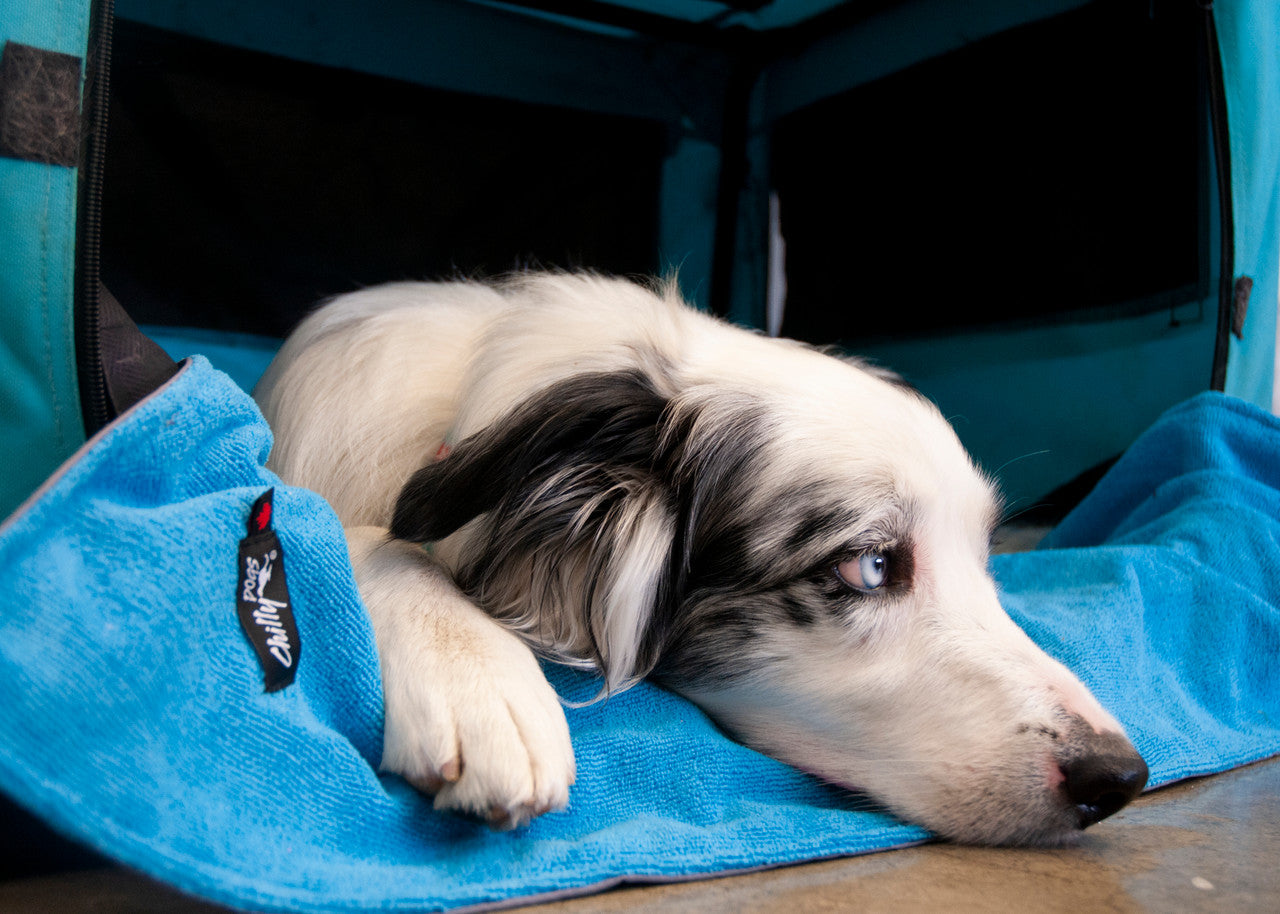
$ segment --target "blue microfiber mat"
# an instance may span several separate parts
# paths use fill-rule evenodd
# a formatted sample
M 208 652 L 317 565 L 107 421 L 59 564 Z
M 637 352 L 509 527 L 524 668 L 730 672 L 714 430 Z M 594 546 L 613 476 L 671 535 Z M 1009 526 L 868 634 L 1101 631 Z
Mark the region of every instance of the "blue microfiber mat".
M 0 789 L 62 832 L 182 889 L 231 905 L 295 911 L 448 908 L 591 890 L 623 880 L 673 879 L 869 851 L 924 840 L 926 833 L 864 808 L 851 797 L 727 740 L 693 706 L 650 685 L 569 713 L 580 769 L 569 808 L 510 834 L 437 813 L 400 780 L 375 773 L 381 738 L 380 683 L 372 635 L 355 594 L 337 521 L 318 496 L 283 485 L 261 467 L 271 439 L 252 401 L 199 356 L 163 389 L 98 435 L 0 529 Z M 1009 609 L 1044 647 L 1074 668 L 1123 722 L 1150 764 L 1155 785 L 1280 753 L 1280 459 L 1280 424 L 1241 402 L 1205 394 L 1171 411 L 1139 441 L 1043 549 L 994 561 Z M 302 648 L 294 684 L 265 694 L 262 669 L 236 618 L 237 548 L 253 501 L 271 486 Z M 598 686 L 584 675 L 555 668 L 551 676 L 566 699 L 588 699 Z

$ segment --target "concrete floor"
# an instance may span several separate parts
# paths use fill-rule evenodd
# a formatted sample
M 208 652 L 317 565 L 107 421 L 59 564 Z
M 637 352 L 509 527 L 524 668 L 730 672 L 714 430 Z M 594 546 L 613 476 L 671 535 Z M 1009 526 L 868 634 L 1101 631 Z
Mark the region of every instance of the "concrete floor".
M 520 909 L 531 914 L 606 914 L 619 911 L 664 914 L 731 911 L 735 914 L 817 914 L 821 912 L 1069 912 L 1075 914 L 1106 912 L 1280 912 L 1280 758 L 1245 768 L 1155 791 L 1086 833 L 1077 848 L 1049 850 L 971 848 L 938 844 L 688 884 L 623 889 L 590 898 Z
M 1123 812 L 1087 832 L 1078 847 L 1054 850 L 992 849 L 934 845 L 681 884 L 623 888 L 588 897 L 517 909 L 528 914 L 691 914 L 728 911 L 737 914 L 817 914 L 844 911 L 873 912 L 1065 912 L 1071 914 L 1113 912 L 1280 912 L 1280 758 L 1219 775 L 1177 785 L 1147 794 Z M 210 914 L 220 909 L 186 897 L 120 868 L 96 868 L 55 876 L 15 879 L 0 883 L 0 912 L 102 912 Z

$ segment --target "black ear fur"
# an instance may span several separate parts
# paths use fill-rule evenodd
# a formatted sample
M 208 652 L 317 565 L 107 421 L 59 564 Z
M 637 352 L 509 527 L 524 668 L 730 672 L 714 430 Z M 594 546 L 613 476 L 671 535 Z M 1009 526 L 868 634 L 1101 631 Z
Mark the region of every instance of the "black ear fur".
M 443 539 L 475 517 L 488 512 L 551 469 L 566 466 L 611 466 L 645 470 L 652 466 L 658 446 L 658 426 L 667 401 L 641 371 L 585 373 L 557 383 L 530 397 L 499 421 L 459 443 L 445 459 L 425 465 L 413 474 L 400 493 L 390 528 L 394 536 L 418 543 Z
M 631 370 L 578 375 L 536 393 L 494 424 L 460 442 L 446 458 L 419 468 L 401 491 L 391 528 L 394 536 L 419 543 L 442 539 L 482 514 L 487 520 L 456 575 L 459 584 L 492 614 L 519 627 L 547 626 L 553 643 L 564 619 L 576 620 L 577 641 L 565 659 L 594 661 L 612 687 L 651 672 L 675 634 L 689 627 L 680 610 L 690 592 L 710 592 L 748 574 L 748 519 L 742 501 L 760 472 L 759 461 L 768 424 L 760 404 L 748 395 L 723 393 L 712 410 L 671 403 L 642 371 Z M 636 523 L 665 529 L 670 538 L 662 555 L 650 554 L 640 561 L 650 563 L 628 596 L 646 602 L 643 612 L 621 618 L 643 618 L 642 629 L 626 637 L 611 635 L 610 617 L 626 594 L 605 595 L 628 558 Z M 558 607 L 549 617 L 537 613 L 545 605 Z

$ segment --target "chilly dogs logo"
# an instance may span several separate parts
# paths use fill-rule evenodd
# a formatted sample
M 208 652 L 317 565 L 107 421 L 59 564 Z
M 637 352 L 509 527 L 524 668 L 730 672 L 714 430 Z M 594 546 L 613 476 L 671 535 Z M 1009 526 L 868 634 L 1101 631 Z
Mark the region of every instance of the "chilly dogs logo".
M 292 611 L 285 572 L 283 550 L 271 524 L 274 490 L 268 490 L 254 504 L 250 511 L 246 537 L 240 541 L 237 599 L 240 623 L 256 652 L 264 673 L 264 685 L 267 692 L 277 691 L 293 683 L 301 650 L 300 639 Z

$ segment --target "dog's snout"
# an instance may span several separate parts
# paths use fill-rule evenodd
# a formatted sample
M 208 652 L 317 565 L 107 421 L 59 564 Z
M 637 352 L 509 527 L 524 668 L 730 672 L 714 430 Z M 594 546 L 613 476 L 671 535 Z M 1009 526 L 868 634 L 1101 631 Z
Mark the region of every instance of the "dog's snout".
M 1149 772 L 1144 760 L 1124 737 L 1114 733 L 1094 735 L 1079 751 L 1059 764 L 1063 777 L 1062 789 L 1078 816 L 1079 828 L 1085 828 L 1114 814 L 1136 797 L 1146 785 Z

